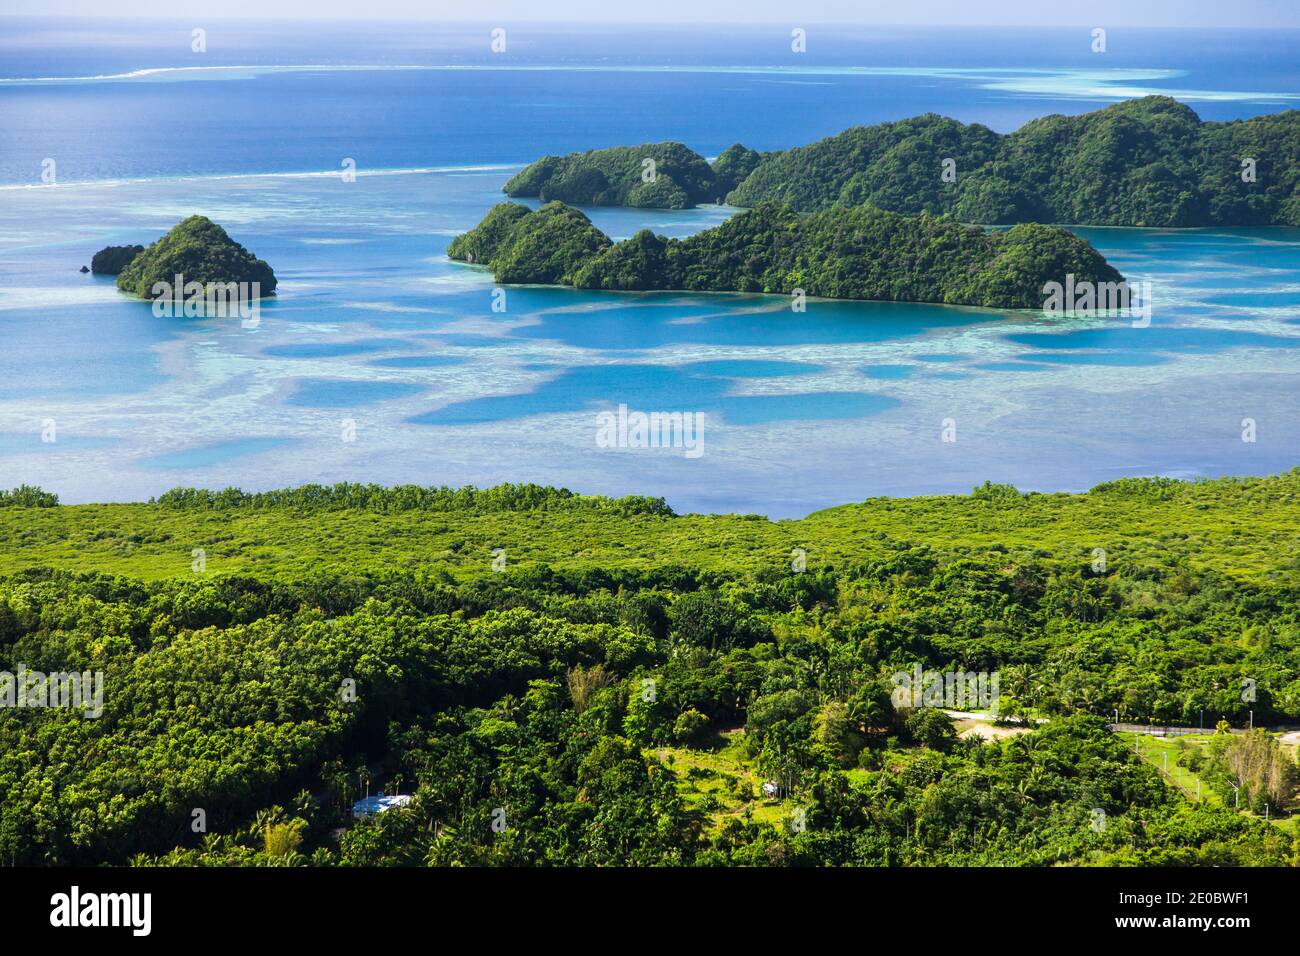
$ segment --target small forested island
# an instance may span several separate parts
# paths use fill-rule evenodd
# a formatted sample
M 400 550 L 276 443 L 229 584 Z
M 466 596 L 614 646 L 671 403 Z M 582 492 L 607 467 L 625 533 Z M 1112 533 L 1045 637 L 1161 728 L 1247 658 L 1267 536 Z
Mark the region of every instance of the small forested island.
M 537 197 L 543 200 L 588 205 L 617 205 L 647 208 L 684 209 L 706 202 L 720 201 L 756 168 L 762 156 L 738 143 L 722 153 L 712 165 L 695 152 L 677 141 L 602 149 L 562 157 L 548 156 L 535 162 L 508 181 L 503 190 L 510 197 Z
M 678 142 L 602 150 L 538 160 L 505 184 L 506 195 L 589 205 L 621 205 L 681 208 L 718 198 L 743 208 L 778 199 L 803 212 L 867 203 L 904 215 L 943 214 L 969 223 L 1010 224 L 1025 222 L 1158 227 L 1300 225 L 1300 110 L 1229 122 L 1203 122 L 1191 108 L 1167 96 L 1147 96 L 1078 116 L 1052 115 L 1036 119 L 1007 135 L 931 113 L 897 122 L 856 127 L 808 146 L 762 154 L 736 144 L 709 166 L 703 158 Z M 643 158 L 655 159 L 655 182 L 643 183 Z
M 1043 308 L 1044 284 L 1073 274 L 1076 282 L 1119 283 L 1124 279 L 1088 242 L 1054 225 L 1022 224 L 1000 233 L 924 214 L 909 218 L 866 205 L 802 215 L 783 203 L 767 202 L 686 239 L 666 238 L 645 230 L 616 245 L 579 210 L 554 200 L 534 211 L 518 203 L 498 203 L 477 227 L 454 240 L 447 251 L 450 258 L 488 266 L 499 283 L 565 284 L 579 289 L 791 293 L 827 298 L 937 303 L 1002 308 Z
M 145 249 L 140 245 L 127 245 L 125 246 L 108 246 L 93 255 L 90 270 L 95 275 L 119 275 L 126 266 Z
M 96 254 L 92 263 L 95 272 L 109 272 L 110 265 L 116 267 L 117 285 L 120 290 L 144 298 L 155 298 L 154 283 L 165 283 L 169 289 L 179 274 L 187 284 L 194 282 L 204 286 L 213 283 L 258 283 L 261 297 L 274 294 L 278 282 L 270 266 L 231 238 L 222 227 L 205 216 L 195 215 L 185 219 L 148 247 L 108 247 Z M 137 251 L 127 259 L 125 254 L 132 249 Z

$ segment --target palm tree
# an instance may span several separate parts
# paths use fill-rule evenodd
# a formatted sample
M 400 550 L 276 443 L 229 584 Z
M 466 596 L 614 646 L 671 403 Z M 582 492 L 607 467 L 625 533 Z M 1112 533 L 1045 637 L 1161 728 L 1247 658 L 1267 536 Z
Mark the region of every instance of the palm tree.
M 1037 697 L 1040 681 L 1030 666 L 1026 664 L 1020 664 L 1005 668 L 1002 673 L 1007 685 L 1007 689 L 1013 697 L 1028 704 L 1033 704 Z
M 265 834 L 269 828 L 279 823 L 284 814 L 284 809 L 278 805 L 256 811 L 251 829 L 254 834 Z

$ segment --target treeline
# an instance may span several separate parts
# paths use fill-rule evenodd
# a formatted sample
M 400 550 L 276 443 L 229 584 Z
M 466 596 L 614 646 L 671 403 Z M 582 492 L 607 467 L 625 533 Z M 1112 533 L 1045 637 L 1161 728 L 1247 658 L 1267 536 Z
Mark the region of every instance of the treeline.
M 1266 497 L 1275 500 L 1294 500 L 1294 496 L 1300 495 L 1300 465 L 1280 474 L 1257 476 L 1224 476 L 1212 478 L 1179 479 L 1161 476 L 1127 477 L 1101 483 L 1090 489 L 1089 494 L 1154 499 L 1202 498 L 1208 501 L 1232 498 L 1247 501 L 1253 496 Z
M 330 485 L 308 484 L 299 487 L 262 492 L 245 492 L 235 487 L 218 491 L 179 487 L 150 500 L 151 504 L 179 510 L 260 510 L 292 509 L 309 511 L 353 509 L 380 512 L 422 511 L 472 513 L 582 510 L 606 514 L 672 516 L 673 511 L 661 497 L 629 496 L 618 498 L 577 494 L 566 489 L 527 483 L 498 485 L 489 488 L 405 485 L 389 486 L 343 482 Z
M 803 215 L 780 203 L 766 203 L 685 239 L 664 238 L 644 229 L 626 242 L 613 244 L 581 211 L 558 202 L 550 202 L 535 211 L 514 203 L 498 204 L 477 227 L 449 244 L 449 257 L 488 266 L 499 282 L 562 284 L 589 289 L 793 293 L 830 298 L 942 303 L 1002 308 L 1043 308 L 1044 284 L 1072 274 L 1077 282 L 1119 284 L 1124 278 L 1087 242 L 1059 228 L 1026 223 L 1004 232 L 991 232 L 924 215 L 910 219 L 867 205 Z
M 0 489 L 0 507 L 53 507 L 58 505 L 59 500 L 57 495 L 43 490 L 37 486 L 24 484 L 10 491 Z
M 639 186 L 640 159 L 671 147 L 676 167 L 696 169 L 695 184 L 706 180 L 704 159 L 675 143 L 540 159 L 504 187 L 509 196 L 534 196 L 585 205 L 657 205 L 672 209 L 725 195 L 727 203 L 747 207 L 778 200 L 804 213 L 867 203 L 904 215 L 944 215 L 965 223 L 1000 224 L 1031 222 L 1154 227 L 1300 225 L 1300 110 L 1229 122 L 1202 122 L 1192 109 L 1166 96 L 1147 96 L 1078 116 L 1053 115 L 1039 118 L 1006 135 L 934 114 L 849 130 L 811 145 L 762 155 L 735 145 L 714 163 L 714 183 L 708 188 L 681 189 L 671 184 L 652 189 Z M 735 188 L 721 193 L 723 160 Z

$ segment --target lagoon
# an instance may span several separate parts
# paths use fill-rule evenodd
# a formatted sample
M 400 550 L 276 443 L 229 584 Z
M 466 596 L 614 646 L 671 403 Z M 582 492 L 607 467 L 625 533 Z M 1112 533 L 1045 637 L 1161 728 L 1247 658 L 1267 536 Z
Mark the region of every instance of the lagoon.
M 0 485 L 39 484 L 70 502 L 141 499 L 179 484 L 254 489 L 346 480 L 451 484 L 534 481 L 591 493 L 664 495 L 677 510 L 742 511 L 786 517 L 869 496 L 964 492 L 987 479 L 1039 490 L 1079 490 L 1119 476 L 1269 473 L 1300 465 L 1300 229 L 1078 229 L 1124 274 L 1152 284 L 1152 323 L 922 305 L 815 301 L 797 315 L 783 298 L 757 295 L 620 294 L 533 287 L 507 287 L 505 312 L 494 311 L 491 276 L 445 257 L 450 239 L 478 222 L 518 166 L 544 152 L 670 137 L 713 151 L 737 139 L 764 148 L 801 143 L 849 125 L 932 109 L 1005 129 L 1043 111 L 1095 109 L 1099 83 L 1071 88 L 1068 63 L 1034 90 L 986 77 L 976 50 L 934 40 L 932 60 L 967 57 L 942 74 L 854 74 L 846 46 L 803 113 L 789 111 L 806 90 L 779 84 L 796 74 L 694 69 L 689 83 L 646 70 L 614 71 L 601 80 L 557 70 L 479 71 L 484 101 L 474 113 L 448 94 L 448 70 L 274 72 L 237 79 L 0 85 L 0 108 L 31 109 L 41 97 L 92 125 L 77 143 L 5 130 L 0 194 Z M 154 317 L 148 304 L 123 298 L 109 279 L 76 272 L 103 245 L 149 241 L 191 212 L 207 214 L 274 267 L 281 284 L 253 329 L 236 320 Z M 159 101 L 175 116 L 200 103 L 233 109 L 253 98 L 304 104 L 288 135 L 255 129 L 211 155 L 119 143 L 126 130 L 95 132 L 96 103 Z M 678 449 L 598 448 L 596 414 L 618 408 L 704 414 L 708 432 L 705 454 L 691 460 Z M 588 209 L 595 225 L 619 240 L 644 227 L 680 237 L 720 222 L 735 210 L 713 205 L 688 211 Z M 1220 98 L 1191 103 L 1205 114 L 1250 115 L 1277 109 L 1284 78 L 1216 65 Z M 391 125 L 345 138 L 346 125 L 317 126 L 333 109 L 338 119 L 365 97 L 396 96 Z M 48 188 L 21 181 L 19 159 L 58 149 L 69 144 L 69 180 Z M 1193 88 L 1206 79 L 1158 43 L 1148 49 L 1156 89 Z M 653 105 L 634 134 L 624 103 L 645 95 Z M 359 175 L 350 183 L 329 170 L 356 153 Z M 1006 48 L 999 55 L 1037 69 L 1037 52 Z M 169 64 L 146 44 L 133 68 Z M 421 120 L 405 114 L 417 93 L 430 112 Z M 669 62 L 688 53 L 649 49 L 643 56 Z M 39 440 L 46 421 L 57 423 L 56 442 Z M 943 442 L 944 420 L 954 420 L 956 442 Z M 1254 441 L 1242 441 L 1245 419 L 1255 421 Z

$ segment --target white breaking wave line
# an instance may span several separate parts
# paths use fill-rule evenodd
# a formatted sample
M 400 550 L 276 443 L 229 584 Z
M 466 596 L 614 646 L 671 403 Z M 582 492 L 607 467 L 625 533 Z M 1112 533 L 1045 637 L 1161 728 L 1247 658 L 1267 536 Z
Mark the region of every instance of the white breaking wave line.
M 833 66 L 666 64 L 309 64 L 250 65 L 157 67 L 112 74 L 65 77 L 20 77 L 0 78 L 0 84 L 20 85 L 128 81 L 171 76 L 201 78 L 208 73 L 226 74 L 230 78 L 253 78 L 258 75 L 287 72 L 376 72 L 399 71 L 451 72 L 464 71 L 509 72 L 722 73 L 727 74 L 904 76 L 973 78 L 990 80 L 1012 76 L 1076 77 L 1082 79 L 1119 82 L 1170 79 L 1185 75 L 1185 71 L 1169 69 L 1064 70 L 1055 68 L 901 67 L 847 65 Z
M 339 170 L 275 172 L 221 173 L 163 177 L 149 177 L 46 183 L 8 184 L 0 185 L 0 191 L 18 190 L 63 189 L 77 187 L 107 187 L 165 182 L 262 179 L 290 179 L 339 178 L 344 170 Z M 481 164 L 477 165 L 422 167 L 383 169 L 355 169 L 350 172 L 357 177 L 443 174 L 470 172 L 501 172 L 523 168 L 523 164 Z
M 1155 94 L 1168 95 L 1186 102 L 1237 102 L 1282 103 L 1300 100 L 1300 94 L 1282 91 L 1218 90 L 1162 88 L 1131 84 L 1165 81 L 1188 75 L 1185 70 L 1156 68 L 1074 69 L 1017 67 L 1011 68 L 955 67 L 815 66 L 763 65 L 509 64 L 284 64 L 165 67 L 145 68 L 121 73 L 66 77 L 0 77 L 0 86 L 53 85 L 116 82 L 254 79 L 266 74 L 316 72 L 522 72 L 722 74 L 739 75 L 792 76 L 924 77 L 971 80 L 983 88 L 1034 96 L 1119 100 Z

